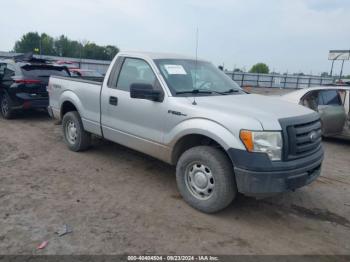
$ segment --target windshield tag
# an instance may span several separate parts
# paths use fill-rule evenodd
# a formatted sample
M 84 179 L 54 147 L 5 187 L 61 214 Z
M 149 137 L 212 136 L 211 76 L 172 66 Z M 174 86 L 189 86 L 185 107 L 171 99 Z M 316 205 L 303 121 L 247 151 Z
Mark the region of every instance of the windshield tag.
M 164 65 L 164 66 L 166 70 L 169 75 L 187 75 L 186 71 L 185 70 L 182 65 Z

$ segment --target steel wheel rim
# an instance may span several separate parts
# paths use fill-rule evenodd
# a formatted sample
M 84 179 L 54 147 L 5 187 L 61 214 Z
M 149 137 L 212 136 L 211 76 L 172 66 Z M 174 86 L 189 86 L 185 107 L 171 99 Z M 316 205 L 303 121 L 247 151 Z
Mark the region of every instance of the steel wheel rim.
M 77 127 L 76 127 L 75 123 L 71 120 L 67 123 L 66 128 L 66 136 L 69 143 L 73 145 L 75 144 L 78 137 Z
M 207 200 L 212 197 L 214 191 L 215 185 L 215 181 L 211 169 L 207 166 L 201 163 L 197 162 L 196 163 L 192 163 L 187 166 L 185 173 L 185 180 L 186 186 L 189 192 L 196 198 L 200 200 Z
M 1 102 L 1 108 L 3 115 L 6 115 L 8 112 L 8 103 L 6 99 L 7 98 L 3 98 Z

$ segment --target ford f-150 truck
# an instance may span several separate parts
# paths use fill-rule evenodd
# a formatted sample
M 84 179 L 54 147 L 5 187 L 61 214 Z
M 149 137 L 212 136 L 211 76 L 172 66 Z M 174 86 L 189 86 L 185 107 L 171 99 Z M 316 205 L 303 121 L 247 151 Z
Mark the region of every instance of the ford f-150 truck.
M 50 78 L 48 88 L 50 100 L 49 113 L 62 123 L 65 142 L 71 150 L 78 152 L 88 149 L 93 134 L 136 150 L 176 166 L 176 178 L 179 191 L 186 202 L 196 209 L 209 213 L 216 212 L 228 206 L 234 199 L 238 192 L 259 198 L 288 191 L 293 191 L 312 182 L 320 175 L 323 156 L 323 149 L 321 143 L 321 124 L 318 114 L 306 108 L 276 98 L 246 93 L 233 81 L 208 61 L 177 55 L 134 52 L 121 52 L 113 60 L 103 83 L 55 76 Z

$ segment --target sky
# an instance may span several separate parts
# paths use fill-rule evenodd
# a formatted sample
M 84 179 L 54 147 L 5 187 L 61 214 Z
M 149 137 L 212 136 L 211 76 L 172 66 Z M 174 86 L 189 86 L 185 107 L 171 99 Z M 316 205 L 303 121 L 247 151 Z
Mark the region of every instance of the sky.
M 350 49 L 350 0 L 175 0 L 44 0 L 12 0 L 1 3 L 1 18 L 5 26 L 0 26 L 0 51 L 8 51 L 12 49 L 16 40 L 28 31 L 44 32 L 54 36 L 65 34 L 71 39 L 81 41 L 87 40 L 102 45 L 113 44 L 124 50 L 166 52 L 195 55 L 197 27 L 199 32 L 198 56 L 211 61 L 216 65 L 224 64 L 226 69 L 241 68 L 250 69 L 253 64 L 260 62 L 267 63 L 271 70 L 278 72 L 317 74 L 330 71 L 331 63 L 328 59 L 328 50 L 333 49 Z M 350 61 L 345 63 L 344 73 L 350 75 Z M 336 62 L 335 73 L 340 73 L 341 62 Z

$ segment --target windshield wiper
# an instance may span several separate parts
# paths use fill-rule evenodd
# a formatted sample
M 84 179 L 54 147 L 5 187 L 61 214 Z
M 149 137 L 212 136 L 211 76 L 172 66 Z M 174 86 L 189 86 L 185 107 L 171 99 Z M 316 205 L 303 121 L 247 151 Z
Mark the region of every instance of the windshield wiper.
M 193 89 L 195 90 L 186 91 L 182 91 L 176 92 L 177 96 L 179 94 L 211 94 L 214 92 L 205 90 Z
M 229 89 L 229 90 L 222 92 L 215 92 L 217 93 L 226 95 L 234 93 L 238 93 L 240 91 L 237 89 Z
M 226 91 L 222 92 L 211 90 L 207 90 L 193 89 L 195 90 L 186 91 L 182 91 L 176 92 L 177 96 L 179 94 L 214 94 L 212 93 L 223 95 L 228 95 L 230 94 L 239 92 L 239 90 L 237 89 L 230 89 Z
M 222 95 L 228 95 L 233 93 L 237 93 L 240 91 L 237 89 L 229 89 L 231 90 L 221 92 L 219 91 L 213 91 L 213 90 L 210 92 Z

